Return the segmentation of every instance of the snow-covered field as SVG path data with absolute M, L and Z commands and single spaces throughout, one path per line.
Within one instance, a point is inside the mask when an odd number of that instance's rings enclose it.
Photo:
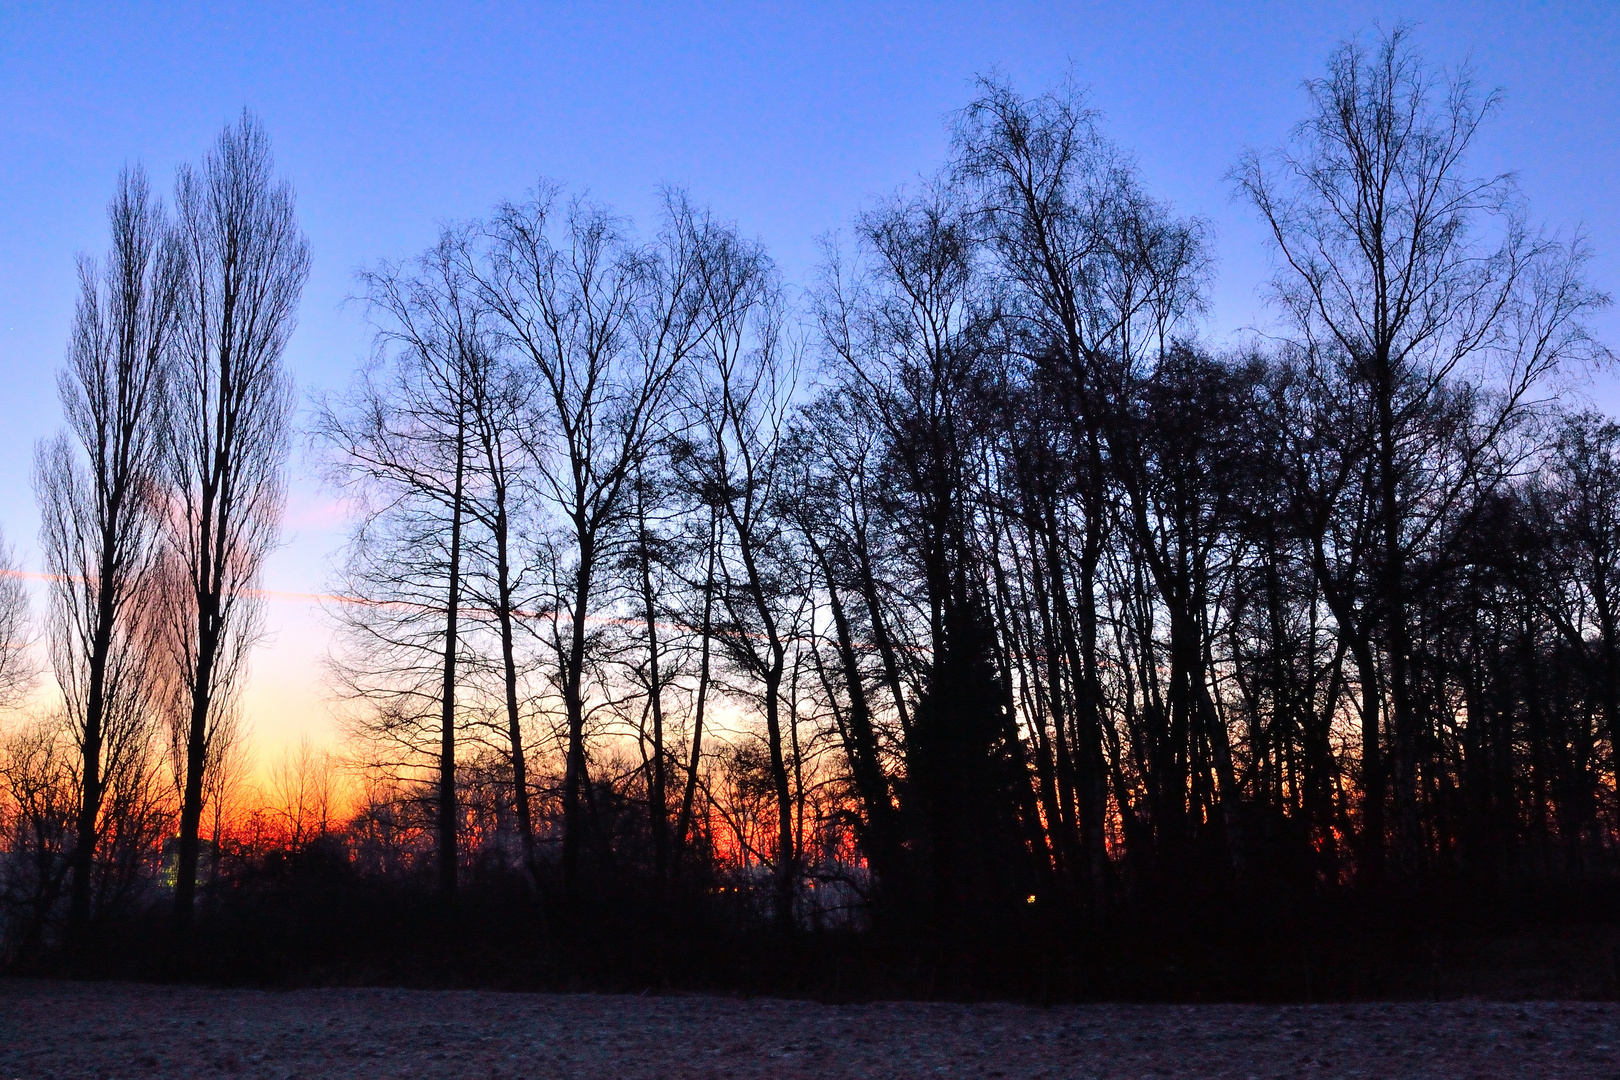
M 690 1077 L 1620 1077 L 1620 1005 L 1601 1003 L 1475 1003 L 1260 1006 L 1089 1005 L 1052 1007 L 895 1003 L 832 1005 L 764 999 L 575 995 L 351 989 L 270 992 L 0 979 L 0 1080 L 81 1077 L 593 1077 L 627 1080 Z

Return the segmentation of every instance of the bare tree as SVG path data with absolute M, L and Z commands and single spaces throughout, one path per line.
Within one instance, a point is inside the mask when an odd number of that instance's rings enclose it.
M 18 707 L 33 685 L 37 674 L 37 667 L 29 654 L 34 641 L 28 592 L 16 558 L 14 549 L 5 542 L 4 534 L 0 531 L 0 712 Z
M 0 931 L 4 931 L 0 949 L 12 958 L 30 955 L 43 944 L 52 913 L 58 906 L 71 864 L 81 792 L 58 724 L 48 719 L 26 722 L 7 731 L 0 743 L 0 823 L 5 826 L 0 867 Z
M 253 768 L 253 748 L 238 714 L 230 724 L 217 730 L 210 746 L 211 761 L 205 766 L 205 811 L 211 823 L 209 873 L 210 884 L 217 886 L 221 878 L 229 835 L 238 824 L 249 798 L 256 795 L 247 782 Z M 171 762 L 177 762 L 173 740 L 171 730 Z M 171 775 L 179 775 L 171 766 Z
M 1152 503 L 1147 465 L 1128 421 L 1141 382 L 1160 361 L 1183 315 L 1197 310 L 1205 258 L 1198 222 L 1179 219 L 1145 194 L 1129 161 L 1099 130 L 1096 117 L 1072 83 L 1029 99 L 1002 82 L 986 79 L 977 98 L 959 115 L 955 135 L 956 175 L 971 187 L 975 220 L 994 255 L 1016 346 L 1029 366 L 1028 387 L 1008 443 L 1021 513 L 1041 581 L 1031 581 L 1048 611 L 1041 619 L 1054 661 L 1049 706 L 1057 731 L 1053 767 L 1059 814 L 1058 854 L 1079 840 L 1078 870 L 1095 897 L 1106 876 L 1108 718 L 1101 669 L 1100 579 L 1105 551 L 1119 525 L 1131 529 L 1142 552 L 1157 552 L 1155 528 L 1165 520 Z M 1173 628 L 1170 728 L 1154 741 L 1168 752 L 1153 815 L 1166 848 L 1175 846 L 1184 822 L 1187 784 L 1170 775 L 1187 757 L 1179 749 L 1190 738 L 1224 745 L 1202 673 L 1198 602 L 1172 557 L 1147 560 Z M 1229 822 L 1237 823 L 1229 769 L 1221 792 Z M 1072 704 L 1059 692 L 1066 680 L 1072 688 Z M 1130 512 L 1114 515 L 1123 496 Z
M 583 836 L 582 799 L 587 786 L 585 677 L 591 645 L 589 622 L 602 605 L 604 568 L 634 515 L 630 493 L 634 471 L 668 401 L 675 376 L 697 339 L 703 314 L 698 257 L 706 226 L 679 197 L 670 199 L 667 224 L 651 252 L 637 252 L 623 234 L 620 222 L 604 209 L 577 199 L 559 212 L 556 188 L 547 187 L 528 203 L 503 205 L 489 227 L 489 264 L 481 273 L 481 295 L 498 322 L 505 344 L 531 365 L 536 384 L 530 449 L 541 494 L 554 521 L 550 639 L 566 722 L 562 865 L 568 891 L 577 884 Z
M 621 572 L 627 576 L 627 591 L 635 597 L 640 623 L 638 635 L 630 631 L 624 650 L 631 658 L 624 666 L 634 687 L 644 693 L 644 705 L 635 724 L 647 805 L 655 881 L 664 882 L 669 871 L 668 746 L 666 735 L 665 692 L 675 672 L 670 662 L 671 636 L 660 623 L 668 604 L 668 585 L 665 572 L 675 551 L 661 526 L 675 515 L 668 494 L 673 478 L 661 469 L 662 460 L 648 460 L 650 453 L 637 464 L 633 484 L 633 536 Z
M 284 494 L 292 384 L 281 363 L 309 266 L 308 244 L 297 225 L 291 185 L 274 180 L 269 138 L 255 118 L 247 113 L 223 132 L 199 170 L 182 167 L 177 180 L 177 213 L 190 278 L 181 308 L 182 333 L 171 396 L 173 446 L 169 456 L 168 544 L 179 567 L 183 595 L 171 620 L 171 646 L 185 703 L 176 716 L 184 728 L 185 760 L 175 898 L 177 929 L 187 934 L 192 920 L 207 762 L 217 728 L 235 704 L 261 624 L 261 605 L 253 590 L 264 559 L 278 539 Z
M 14 728 L 8 725 L 0 742 L 0 956 L 15 957 L 38 945 L 48 913 L 57 900 L 68 866 L 66 857 L 74 818 L 71 775 L 63 765 L 47 725 L 26 722 Z M 0 534 L 0 715 L 20 707 L 38 674 L 29 652 L 32 641 L 28 593 L 13 551 Z
M 796 414 L 791 438 L 792 490 L 782 501 L 784 513 L 796 526 L 819 582 L 831 622 L 833 663 L 824 662 L 820 647 L 813 652 L 817 669 L 843 745 L 849 780 L 861 807 L 853 822 L 869 871 L 867 895 L 880 919 L 904 912 L 898 895 L 906 889 L 902 824 L 896 811 L 888 768 L 894 747 L 903 747 L 909 719 L 894 643 L 884 617 L 870 544 L 873 497 L 866 474 L 879 433 L 850 415 L 851 397 L 836 386 Z M 876 681 L 889 689 L 890 701 L 885 709 L 881 693 L 872 692 L 862 654 L 876 651 L 882 661 Z
M 455 897 L 458 871 L 456 777 L 458 713 L 457 696 L 467 644 L 460 620 L 467 579 L 467 529 L 474 512 L 473 470 L 481 435 L 498 436 L 477 426 L 475 399 L 491 392 L 489 343 L 480 327 L 479 303 L 464 270 L 465 235 L 450 230 L 433 249 L 407 267 L 385 265 L 361 275 L 384 348 L 392 350 L 386 372 L 367 372 L 342 408 L 324 407 L 317 422 L 317 435 L 333 452 L 332 479 L 363 502 L 365 513 L 351 541 L 343 588 L 360 602 L 336 610 L 344 647 L 336 668 L 347 692 L 368 705 L 360 724 L 385 753 L 403 752 L 404 758 L 372 762 L 415 769 L 430 761 L 436 772 L 439 888 L 447 904 Z M 505 452 L 493 444 L 483 448 L 489 455 Z M 498 517 L 507 508 L 499 502 L 491 514 Z
M 1592 655 L 1593 680 L 1613 760 L 1620 763 L 1620 424 L 1589 411 L 1568 417 L 1559 428 L 1545 477 L 1543 494 L 1553 521 L 1553 539 L 1562 549 L 1557 560 L 1566 569 L 1568 602 L 1551 604 L 1554 621 L 1573 647 Z M 1586 639 L 1595 632 L 1596 641 L 1591 648 Z
M 70 921 L 81 928 L 91 915 L 91 875 L 109 780 L 147 737 L 153 688 L 152 609 L 158 600 L 150 577 L 157 554 L 162 456 L 165 450 L 167 374 L 185 279 L 183 256 L 139 168 L 123 172 L 109 210 L 113 248 L 101 268 L 87 258 L 80 261 L 80 292 L 66 370 L 59 377 L 59 391 L 69 431 L 37 449 L 35 486 L 41 509 L 46 570 L 52 575 L 51 633 L 52 659 L 79 760 L 80 791 L 72 863 Z
M 306 736 L 294 746 L 287 747 L 268 775 L 268 808 L 278 823 L 287 846 L 295 851 L 331 832 L 338 807 L 337 777 L 331 752 L 314 747 Z
M 1028 895 L 1030 883 L 1049 861 L 1006 679 L 996 671 L 986 572 L 976 547 L 976 475 L 981 453 L 982 388 L 994 380 L 1005 353 L 997 338 L 998 320 L 966 209 L 951 186 L 934 182 L 914 197 L 891 199 L 859 219 L 864 261 L 847 274 L 836 264 L 828 273 L 819 313 L 825 345 L 859 418 L 879 431 L 886 509 L 900 533 L 898 567 L 908 585 L 909 616 L 926 651 L 919 661 L 923 691 L 908 711 L 905 793 L 920 893 L 944 941 L 980 931 L 966 928 L 976 920 L 992 920 Z
M 794 592 L 790 565 L 799 557 L 778 505 L 789 476 L 784 454 L 796 372 L 774 268 L 760 248 L 729 237 L 709 248 L 705 271 L 716 317 L 705 336 L 690 415 L 694 447 L 687 466 L 697 474 L 697 488 L 711 493 L 724 527 L 717 585 L 724 618 L 711 632 L 744 680 L 739 688 L 763 712 L 767 771 L 775 812 L 773 913 L 779 930 L 792 930 L 798 867 L 794 788 L 790 774 L 798 765 L 791 707 L 784 723 L 785 675 L 805 600 Z
M 682 872 L 691 838 L 698 791 L 700 785 L 704 728 L 712 681 L 715 602 L 718 584 L 717 564 L 723 536 L 718 503 L 712 492 L 705 498 L 700 488 L 698 523 L 684 544 L 692 561 L 701 565 L 701 572 L 692 566 L 689 594 L 695 591 L 695 602 L 684 616 L 696 635 L 699 653 L 691 716 L 687 773 L 674 833 L 676 845 L 674 860 L 677 874 Z
M 1530 227 L 1511 175 L 1477 178 L 1466 169 L 1466 154 L 1500 98 L 1479 94 L 1467 69 L 1439 76 L 1413 50 L 1408 29 L 1399 26 L 1370 49 L 1360 41 L 1345 42 L 1332 56 L 1327 76 L 1307 84 L 1312 108 L 1290 147 L 1267 159 L 1251 152 L 1236 171 L 1238 186 L 1262 214 L 1283 264 L 1274 284 L 1277 301 L 1317 365 L 1322 397 L 1356 403 L 1343 415 L 1369 472 L 1369 496 L 1346 511 L 1368 515 L 1372 548 L 1367 563 L 1369 608 L 1344 624 L 1375 636 L 1387 664 L 1388 735 L 1393 746 L 1398 849 L 1408 871 L 1416 858 L 1419 719 L 1410 684 L 1409 564 L 1414 552 L 1464 493 L 1483 481 L 1501 444 L 1539 404 L 1537 390 L 1561 364 L 1599 354 L 1581 320 L 1603 301 L 1583 280 L 1584 245 L 1543 236 Z M 1370 870 L 1375 870 L 1382 845 L 1385 775 L 1379 712 L 1370 708 L 1363 717 L 1363 826 Z M 1458 409 L 1459 395 L 1489 399 L 1476 413 Z
M 472 431 L 472 457 L 478 480 L 468 505 L 483 530 L 470 541 L 478 572 L 467 586 L 494 624 L 498 639 L 503 726 L 512 778 L 514 807 L 525 865 L 532 880 L 537 862 L 523 721 L 519 633 L 533 590 L 530 578 L 535 568 L 524 547 L 534 499 L 534 480 L 524 448 L 523 426 L 533 384 L 526 371 L 492 348 L 481 348 L 468 366 L 467 395 Z

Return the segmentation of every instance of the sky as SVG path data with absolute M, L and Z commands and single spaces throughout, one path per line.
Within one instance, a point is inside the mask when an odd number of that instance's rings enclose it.
M 105 249 L 105 207 L 120 167 L 139 161 L 166 192 L 179 162 L 197 161 L 244 106 L 259 114 L 274 141 L 278 170 L 293 183 L 314 263 L 287 358 L 305 414 L 314 395 L 342 389 L 371 346 L 363 309 L 351 301 L 357 268 L 422 251 L 444 224 L 480 215 L 552 178 L 649 224 L 662 186 L 680 186 L 768 246 L 790 282 L 812 279 L 822 238 L 847 228 L 860 208 L 937 168 L 947 150 L 949 115 L 969 100 L 976 74 L 996 72 L 1033 94 L 1069 75 L 1087 88 L 1110 136 L 1136 158 L 1147 190 L 1209 224 L 1217 267 L 1204 334 L 1217 344 L 1270 322 L 1262 289 L 1271 267 L 1264 236 L 1226 178 L 1243 149 L 1275 147 L 1304 113 L 1303 85 L 1343 37 L 1410 22 L 1423 55 L 1439 65 L 1471 64 L 1481 85 L 1504 90 L 1503 107 L 1477 143 L 1476 172 L 1516 171 L 1536 218 L 1555 230 L 1584 230 L 1594 251 L 1589 274 L 1598 289 L 1620 295 L 1620 3 L 1280 3 L 666 4 L 36 4 L 11 1 L 0 8 L 0 526 L 28 569 L 40 568 L 30 476 L 33 446 L 61 426 L 56 390 L 76 292 L 74 257 Z M 263 756 L 303 737 L 327 743 L 335 730 L 320 671 L 330 632 L 308 594 L 322 591 L 346 531 L 342 505 L 321 487 L 310 453 L 295 452 L 285 541 L 266 568 L 269 637 L 256 656 L 245 707 Z M 1620 377 L 1596 373 L 1583 391 L 1611 413 L 1620 407 Z M 1594 322 L 1603 340 L 1620 347 L 1620 315 L 1611 309 Z

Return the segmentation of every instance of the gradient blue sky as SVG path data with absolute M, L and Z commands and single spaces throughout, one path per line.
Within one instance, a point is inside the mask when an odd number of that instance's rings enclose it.
M 280 170 L 294 182 L 314 264 L 288 361 L 303 394 L 341 387 L 369 346 L 360 310 L 346 303 L 356 266 L 421 250 L 443 222 L 478 214 L 552 176 L 647 221 L 662 183 L 680 184 L 770 246 L 790 280 L 808 280 L 820 236 L 844 226 L 865 201 L 935 168 L 945 150 L 947 114 L 967 101 L 975 73 L 998 69 L 1030 93 L 1051 85 L 1068 69 L 1089 88 L 1112 136 L 1136 155 L 1149 190 L 1212 223 L 1219 266 L 1207 332 L 1215 341 L 1267 319 L 1257 288 L 1269 272 L 1263 238 L 1223 177 L 1244 147 L 1275 145 L 1303 112 L 1301 88 L 1341 37 L 1404 20 L 1415 23 L 1421 49 L 1436 62 L 1471 60 L 1482 83 L 1506 89 L 1505 106 L 1478 146 L 1478 170 L 1516 170 L 1538 216 L 1558 227 L 1584 227 L 1596 251 L 1591 274 L 1599 288 L 1620 294 L 1620 3 L 1069 3 L 729 5 L 123 5 L 5 4 L 0 16 L 0 522 L 29 565 L 38 567 L 29 472 L 33 444 L 59 426 L 53 374 L 61 361 L 74 299 L 74 254 L 104 247 L 104 207 L 120 165 L 142 161 L 165 191 L 177 162 L 196 159 L 244 104 L 258 112 L 273 136 Z M 309 604 L 273 602 L 272 638 L 258 660 L 249 710 L 266 742 L 329 729 L 316 669 L 327 635 Z M 267 588 L 318 592 L 342 532 L 339 514 L 299 462 L 285 547 L 271 562 Z M 1611 412 L 1620 399 L 1613 376 L 1599 376 L 1590 390 Z M 1605 340 L 1620 345 L 1620 315 L 1598 320 Z

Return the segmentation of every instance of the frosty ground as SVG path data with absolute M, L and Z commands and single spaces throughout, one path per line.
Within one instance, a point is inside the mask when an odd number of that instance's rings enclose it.
M 0 1078 L 263 1077 L 600 1077 L 605 1078 L 754 1077 L 1620 1077 L 1620 1004 L 1579 1002 L 1511 1003 L 1460 1002 L 1277 1006 L 1221 1005 L 1065 1005 L 890 1003 L 832 1005 L 797 1001 L 694 996 L 624 996 L 362 989 L 262 991 L 0 979 Z

